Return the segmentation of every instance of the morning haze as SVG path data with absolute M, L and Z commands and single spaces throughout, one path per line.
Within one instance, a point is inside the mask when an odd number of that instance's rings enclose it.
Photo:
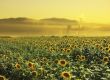
M 0 0 L 0 35 L 6 35 L 25 36 L 48 35 L 60 35 L 60 36 L 64 35 L 83 36 L 109 36 L 110 34 L 110 11 L 110 1 L 108 0 Z

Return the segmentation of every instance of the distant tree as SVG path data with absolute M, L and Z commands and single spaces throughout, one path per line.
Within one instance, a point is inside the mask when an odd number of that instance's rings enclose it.
M 66 34 L 69 35 L 71 29 L 71 25 L 67 25 Z

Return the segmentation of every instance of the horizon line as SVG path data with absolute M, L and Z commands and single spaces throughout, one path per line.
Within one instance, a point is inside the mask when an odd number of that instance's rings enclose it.
M 20 18 L 24 18 L 29 19 L 36 20 L 49 19 L 54 18 L 61 19 L 74 20 L 79 21 L 80 23 L 80 19 L 84 22 L 83 23 L 98 24 L 110 24 L 110 23 L 106 23 L 98 22 L 91 22 L 93 21 L 88 22 L 83 20 L 83 18 L 76 19 L 77 18 L 73 19 L 62 17 L 50 17 L 38 18 L 26 17 L 20 16 L 22 17 L 8 17 L 0 18 L 1 19 L 9 19 L 14 18 L 12 19 Z

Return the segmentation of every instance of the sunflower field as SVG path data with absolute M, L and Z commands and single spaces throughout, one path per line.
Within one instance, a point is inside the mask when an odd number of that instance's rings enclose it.
M 49 36 L 42 36 L 40 37 L 16 37 L 4 38 L 0 38 L 0 80 L 110 80 L 110 37 L 81 37 L 63 36 L 64 37 L 53 36 L 47 37 Z

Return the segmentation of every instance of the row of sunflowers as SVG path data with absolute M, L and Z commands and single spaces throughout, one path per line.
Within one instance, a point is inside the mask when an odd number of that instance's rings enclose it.
M 78 37 L 66 36 L 60 37 L 56 36 L 44 37 L 46 36 L 42 36 L 40 37 L 26 37 L 0 38 L 0 80 L 110 80 L 110 38 L 108 37 Z

